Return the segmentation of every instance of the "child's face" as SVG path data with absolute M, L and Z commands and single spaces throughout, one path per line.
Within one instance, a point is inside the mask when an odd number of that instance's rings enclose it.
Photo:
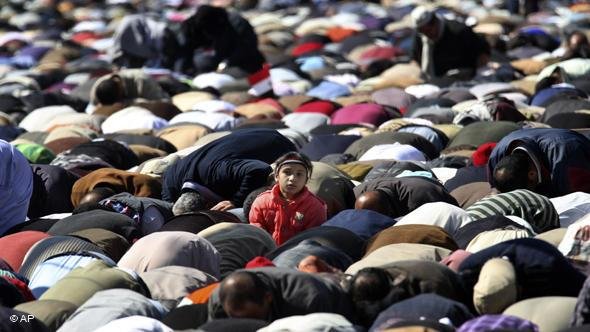
M 304 166 L 299 164 L 294 163 L 292 164 L 286 164 L 281 167 L 278 174 L 274 176 L 276 181 L 279 185 L 280 189 L 283 196 L 290 199 L 297 195 L 304 187 L 307 181 L 307 170 Z

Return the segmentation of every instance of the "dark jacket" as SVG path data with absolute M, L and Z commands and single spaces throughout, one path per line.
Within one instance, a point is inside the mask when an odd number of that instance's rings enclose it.
M 523 147 L 539 161 L 541 167 L 545 172 L 542 182 L 535 191 L 539 193 L 550 197 L 561 196 L 577 191 L 590 192 L 590 140 L 575 131 L 565 129 L 543 128 L 535 128 L 533 129 L 524 129 L 515 131 L 503 138 L 493 150 L 488 162 L 488 173 L 490 182 L 494 187 L 493 171 L 498 162 L 505 156 L 511 154 L 516 147 Z
M 381 231 L 394 225 L 396 221 L 390 217 L 371 210 L 349 209 L 340 212 L 329 220 L 322 224 L 322 227 L 326 226 L 339 227 L 349 230 L 365 240 L 370 238 Z
M 324 246 L 338 250 L 350 257 L 355 261 L 359 260 L 364 254 L 365 241 L 353 232 L 347 229 L 339 227 L 322 225 L 321 227 L 317 227 L 306 230 L 296 235 L 279 247 L 267 254 L 266 257 L 273 260 L 284 252 L 293 248 L 303 241 L 310 241 L 317 242 Z
M 351 320 L 352 310 L 351 300 L 340 286 L 317 275 L 305 273 L 286 268 L 265 267 L 263 268 L 249 269 L 248 272 L 255 273 L 272 293 L 273 299 L 269 320 L 271 321 L 289 316 L 310 314 L 316 312 L 328 312 L 340 314 Z M 212 294 L 209 300 L 209 318 L 220 318 L 226 316 L 219 300 L 219 287 Z
M 581 289 L 585 279 L 585 275 L 580 272 L 552 245 L 542 240 L 530 238 L 523 238 L 500 243 L 471 255 L 462 262 L 459 268 L 459 272 L 465 284 L 467 290 L 472 290 L 478 279 L 482 267 L 489 259 L 506 256 L 514 267 L 519 288 L 518 300 L 537 297 L 552 296 L 577 296 Z
M 33 172 L 33 191 L 29 205 L 28 218 L 35 218 L 55 213 L 60 213 L 71 212 L 73 208 L 70 198 L 73 184 L 78 180 L 77 176 L 58 166 L 46 165 L 31 165 Z
M 263 129 L 246 129 L 236 131 L 226 136 L 214 141 L 195 151 L 166 169 L 163 175 L 163 182 L 162 199 L 173 203 L 180 195 L 183 183 L 190 181 L 196 182 L 206 187 L 225 199 L 231 200 L 236 206 L 241 206 L 245 198 L 250 192 L 263 186 L 272 170 L 268 164 L 273 162 L 282 155 L 296 149 L 294 144 L 275 130 Z
M 452 69 L 469 69 L 472 76 L 477 68 L 479 55 L 491 52 L 489 46 L 485 40 L 472 31 L 472 29 L 457 21 L 445 20 L 444 28 L 441 38 L 434 43 L 433 59 L 434 63 L 434 71 L 436 76 L 442 76 Z M 413 59 L 421 63 L 422 42 L 420 36 L 416 33 L 414 48 L 412 55 Z
M 446 190 L 439 182 L 424 177 L 414 176 L 400 178 L 384 177 L 363 183 L 355 188 L 354 190 L 357 197 L 365 192 L 372 191 L 380 191 L 386 194 L 393 210 L 393 215 L 389 216 L 394 218 L 405 215 L 424 204 L 434 202 L 445 202 L 457 206 L 457 202 Z
M 236 66 L 251 74 L 261 69 L 265 61 L 264 57 L 258 49 L 258 42 L 256 34 L 249 22 L 236 12 L 226 10 L 222 8 L 202 5 L 196 13 L 184 22 L 182 28 L 186 41 L 185 49 L 191 54 L 195 49 L 211 47 L 215 52 L 213 61 L 217 64 L 227 59 L 229 66 Z

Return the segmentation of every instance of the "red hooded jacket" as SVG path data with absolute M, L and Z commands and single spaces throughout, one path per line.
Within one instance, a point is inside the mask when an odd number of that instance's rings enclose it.
M 302 190 L 293 200 L 287 200 L 281 196 L 279 185 L 277 184 L 273 188 L 262 193 L 256 198 L 252 205 L 249 215 L 249 220 L 250 224 L 263 228 L 271 234 L 277 245 L 280 245 L 301 231 L 318 226 L 325 222 L 327 218 L 327 208 L 326 203 L 312 193 L 305 186 Z

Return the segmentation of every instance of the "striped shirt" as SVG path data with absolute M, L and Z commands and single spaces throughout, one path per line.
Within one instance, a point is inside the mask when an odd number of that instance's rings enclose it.
M 533 228 L 534 232 L 541 233 L 556 228 L 560 228 L 559 216 L 551 202 L 548 198 L 528 190 L 520 189 L 509 192 L 487 197 L 480 200 L 472 205 L 466 210 L 473 220 L 477 220 L 496 215 L 505 215 L 503 216 L 513 215 L 521 218 L 527 221 Z

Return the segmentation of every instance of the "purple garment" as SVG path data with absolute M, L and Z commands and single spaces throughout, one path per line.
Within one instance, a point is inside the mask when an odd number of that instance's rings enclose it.
M 388 88 L 375 91 L 372 95 L 372 100 L 376 103 L 382 105 L 395 107 L 403 113 L 416 101 L 415 97 L 398 88 Z
M 377 126 L 390 119 L 391 118 L 388 113 L 387 114 L 381 105 L 369 103 L 364 103 L 360 104 L 357 104 L 346 106 L 333 113 L 331 117 L 332 121 L 331 124 L 350 124 L 369 123 Z
M 35 60 L 37 61 L 43 57 L 51 48 L 50 47 L 38 46 L 28 46 L 21 49 L 17 52 L 17 55 L 22 56 L 29 56 Z
M 360 23 L 364 25 L 367 30 L 380 29 L 381 29 L 384 21 L 380 20 L 380 19 L 373 16 L 365 16 L 360 19 Z
M 0 236 L 8 230 L 18 224 L 25 222 L 29 204 L 33 189 L 33 174 L 27 160 L 19 150 L 15 147 L 0 139 Z
M 538 326 L 532 322 L 514 316 L 502 315 L 483 315 L 466 322 L 458 328 L 457 332 L 473 332 L 499 330 L 511 330 L 535 332 L 539 331 Z
M 76 85 L 63 82 L 59 82 L 50 86 L 50 87 L 45 90 L 47 92 L 61 92 L 67 94 L 68 94 L 78 86 Z

